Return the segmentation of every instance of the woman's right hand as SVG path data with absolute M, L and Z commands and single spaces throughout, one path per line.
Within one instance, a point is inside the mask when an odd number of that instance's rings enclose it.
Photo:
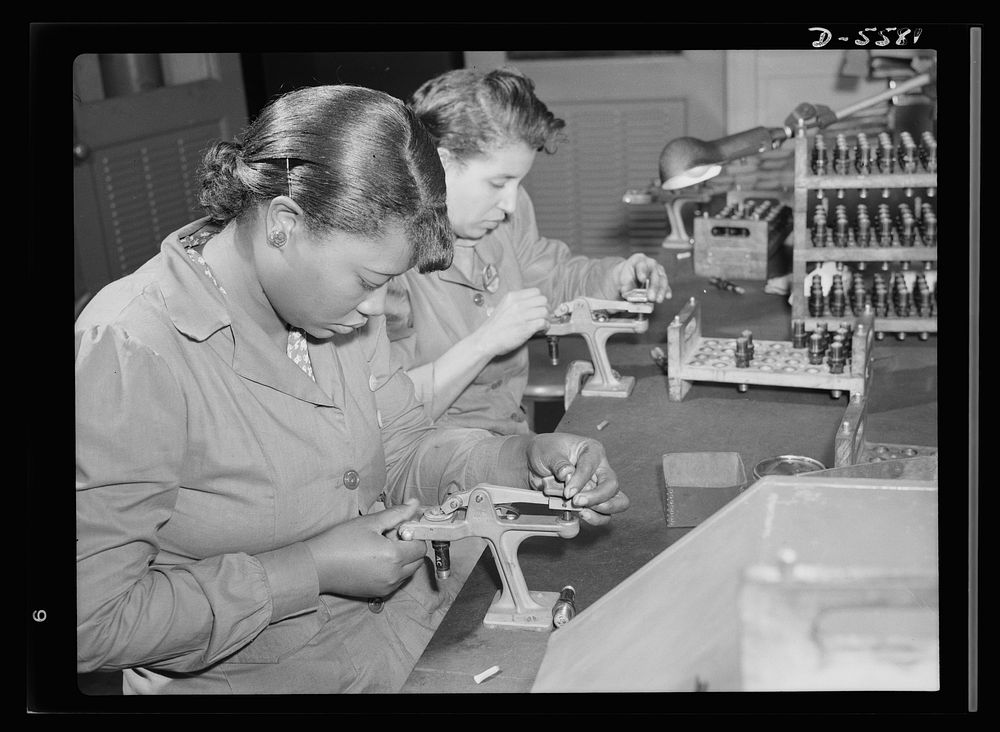
M 505 295 L 492 314 L 477 330 L 482 348 L 492 356 L 505 354 L 519 347 L 536 333 L 543 330 L 547 325 L 548 310 L 547 299 L 538 288 L 529 288 L 510 292 Z
M 416 499 L 409 499 L 406 503 L 344 522 L 304 542 L 312 554 L 318 575 L 320 592 L 357 597 L 382 597 L 390 594 L 417 570 L 423 561 L 427 550 L 426 541 L 404 541 L 398 538 L 396 529 L 400 523 L 416 518 L 420 506 Z

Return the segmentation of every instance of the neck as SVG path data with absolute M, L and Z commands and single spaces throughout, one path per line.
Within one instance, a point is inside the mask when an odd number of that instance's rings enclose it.
M 261 286 L 253 259 L 252 233 L 231 221 L 219 234 L 208 241 L 203 250 L 203 255 L 218 282 L 226 291 L 229 299 L 237 304 L 260 326 L 267 336 L 283 350 L 287 344 L 288 327 L 274 311 Z

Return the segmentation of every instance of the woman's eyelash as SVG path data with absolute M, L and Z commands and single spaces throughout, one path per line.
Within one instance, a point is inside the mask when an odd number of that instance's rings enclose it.
M 368 282 L 362 278 L 358 278 L 363 289 L 369 291 L 373 291 L 377 290 L 391 282 L 396 278 L 394 277 L 389 277 L 385 282 L 380 285 L 375 285 Z

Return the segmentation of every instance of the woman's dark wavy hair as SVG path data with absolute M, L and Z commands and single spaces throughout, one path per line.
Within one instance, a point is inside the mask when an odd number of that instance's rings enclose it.
M 315 234 L 337 231 L 368 237 L 380 237 L 395 224 L 401 226 L 413 248 L 412 264 L 422 273 L 446 268 L 451 264 L 454 235 L 447 216 L 445 177 L 433 138 L 403 101 L 379 91 L 348 85 L 328 85 L 302 88 L 277 97 L 268 104 L 241 136 L 241 142 L 216 142 L 206 153 L 202 162 L 200 203 L 212 218 L 223 223 L 245 217 L 278 195 L 288 195 L 304 210 L 306 227 Z
M 481 155 L 497 147 L 524 141 L 531 149 L 552 153 L 565 125 L 564 120 L 555 117 L 535 95 L 533 82 L 516 69 L 503 68 L 485 72 L 474 69 L 458 69 L 441 74 L 420 86 L 408 102 L 410 106 L 431 133 L 439 147 L 447 149 L 460 161 Z

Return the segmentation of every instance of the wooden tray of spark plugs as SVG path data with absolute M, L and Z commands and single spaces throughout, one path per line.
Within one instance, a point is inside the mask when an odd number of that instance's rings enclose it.
M 831 391 L 832 397 L 839 398 L 843 392 L 853 395 L 866 395 L 870 379 L 873 336 L 873 315 L 869 312 L 839 325 L 834 332 L 819 324 L 813 332 L 807 333 L 801 320 L 793 321 L 793 341 L 754 340 L 751 331 L 745 331 L 737 338 L 702 336 L 701 305 L 692 297 L 667 327 L 667 360 L 668 398 L 672 401 L 682 400 L 694 382 L 733 383 L 743 392 L 751 384 Z

